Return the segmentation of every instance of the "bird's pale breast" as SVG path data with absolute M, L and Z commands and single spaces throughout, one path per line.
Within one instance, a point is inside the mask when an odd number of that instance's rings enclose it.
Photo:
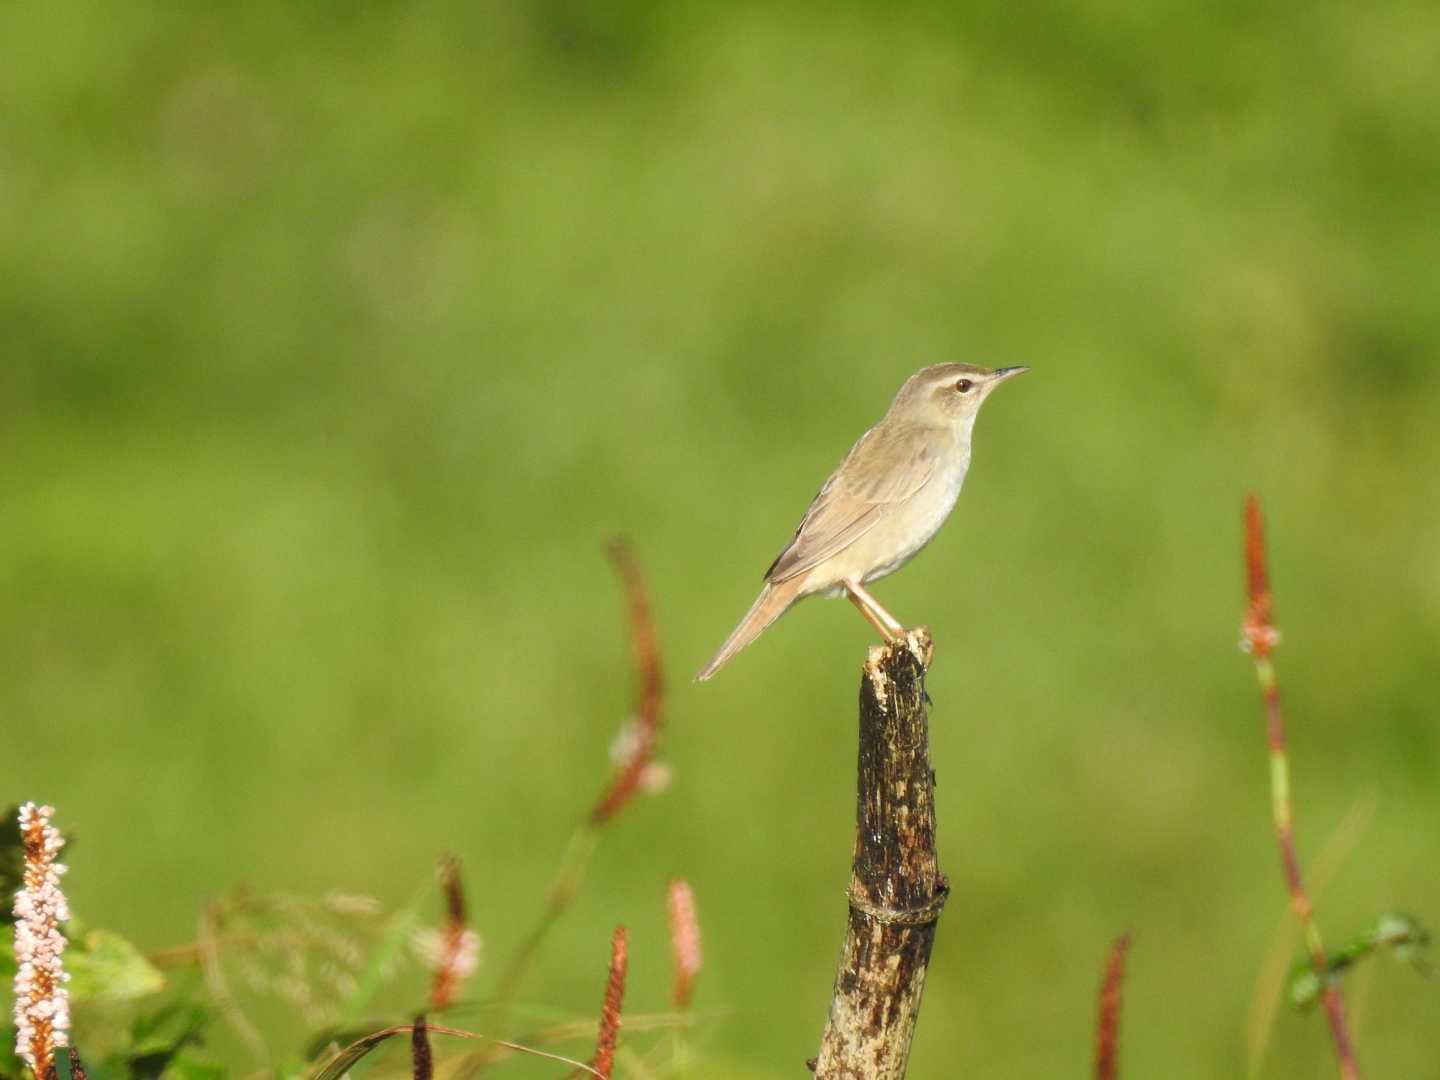
M 808 576 L 802 592 L 837 594 L 842 580 L 858 577 L 863 583 L 880 579 L 902 567 L 932 540 L 955 506 L 970 464 L 967 452 L 945 465 L 926 485 L 850 546 L 814 568 Z

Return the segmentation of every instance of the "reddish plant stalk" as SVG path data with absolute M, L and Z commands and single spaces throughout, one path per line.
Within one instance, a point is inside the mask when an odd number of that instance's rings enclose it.
M 602 826 L 626 806 L 643 787 L 658 744 L 664 703 L 663 680 L 648 595 L 637 561 L 628 545 L 617 539 L 608 550 L 624 584 L 627 600 L 630 644 L 639 688 L 638 714 L 632 728 L 634 736 L 617 773 L 590 813 L 581 821 L 571 838 L 536 924 L 512 956 L 500 976 L 493 999 L 491 1018 L 497 1028 L 504 1027 L 512 1000 L 527 969 L 559 918 L 567 911 L 582 882 L 599 841 Z
M 497 982 L 491 1021 L 502 1028 L 511 1002 L 528 967 L 555 924 L 571 904 L 583 880 L 599 840 L 601 827 L 623 809 L 643 787 L 659 741 L 664 705 L 664 685 L 653 620 L 645 584 L 632 550 L 624 541 L 615 540 L 608 549 L 626 590 L 630 643 L 639 688 L 635 736 L 615 777 L 572 835 L 535 927 L 514 953 Z
M 1298 921 L 1312 967 L 1324 987 L 1321 998 L 1328 1019 L 1343 1080 L 1357 1080 L 1361 1076 L 1345 1021 L 1343 1003 L 1338 986 L 1329 976 L 1327 959 L 1310 900 L 1305 890 L 1294 839 L 1293 812 L 1284 717 L 1272 655 L 1280 637 L 1273 624 L 1273 598 L 1269 582 L 1262 518 L 1259 500 L 1253 494 L 1247 497 L 1245 508 L 1247 581 L 1249 604 L 1243 626 L 1244 639 L 1254 661 L 1265 713 L 1270 765 L 1273 820 L 1291 907 Z
M 1115 939 L 1109 952 L 1099 997 L 1096 1037 L 1095 1075 L 1098 1080 L 1114 1080 L 1118 1075 L 1120 1020 L 1127 957 L 1131 942 L 1130 934 L 1126 933 Z
M 593 1070 L 606 1080 L 612 1075 L 620 1025 L 627 968 L 627 932 L 623 926 L 617 926 L 612 936 L 610 962 L 605 993 L 602 1005 L 596 1051 L 592 1063 Z
M 641 787 L 658 745 L 664 702 L 664 686 L 648 593 L 633 552 L 625 542 L 618 540 L 610 545 L 609 552 L 626 588 L 630 643 L 637 675 L 638 691 L 638 710 L 634 728 L 634 739 L 617 774 L 592 811 L 590 821 L 600 825 L 624 808 Z
M 446 855 L 439 864 L 439 877 L 446 904 L 445 924 L 441 932 L 440 949 L 430 996 L 431 1007 L 437 1010 L 446 1008 L 452 1003 L 461 985 L 475 970 L 480 940 L 468 926 L 459 859 L 453 855 Z

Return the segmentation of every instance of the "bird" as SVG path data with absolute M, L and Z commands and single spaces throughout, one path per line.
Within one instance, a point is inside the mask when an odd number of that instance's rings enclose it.
M 744 617 L 695 679 L 705 682 L 799 600 L 812 595 L 846 596 L 888 643 L 904 635 L 904 627 L 864 586 L 901 568 L 931 541 L 955 506 L 970 464 L 972 431 L 980 407 L 999 384 L 1030 369 L 1022 366 L 990 369 L 963 363 L 944 363 L 925 367 L 908 378 L 883 417 L 857 440 L 811 503 L 791 540 L 766 571 L 760 594 Z

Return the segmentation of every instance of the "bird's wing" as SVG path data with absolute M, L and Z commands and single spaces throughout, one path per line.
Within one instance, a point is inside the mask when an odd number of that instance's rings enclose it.
M 918 492 L 934 477 L 943 454 L 942 442 L 931 432 L 910 427 L 876 426 L 859 439 L 813 500 L 790 543 L 776 558 L 764 577 L 777 584 L 803 573 L 851 545 Z

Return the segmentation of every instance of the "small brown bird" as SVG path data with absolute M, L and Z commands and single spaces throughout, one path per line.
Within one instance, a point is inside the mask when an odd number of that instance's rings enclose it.
M 845 594 L 888 642 L 905 629 L 863 586 L 901 568 L 933 538 L 955 505 L 970 463 L 972 429 L 980 406 L 998 384 L 1028 368 L 1012 367 L 993 370 L 951 362 L 924 368 L 905 382 L 885 416 L 861 436 L 815 497 L 791 540 L 765 573 L 765 584 L 756 602 L 696 679 L 706 680 L 801 598 L 818 593 L 829 596 Z

